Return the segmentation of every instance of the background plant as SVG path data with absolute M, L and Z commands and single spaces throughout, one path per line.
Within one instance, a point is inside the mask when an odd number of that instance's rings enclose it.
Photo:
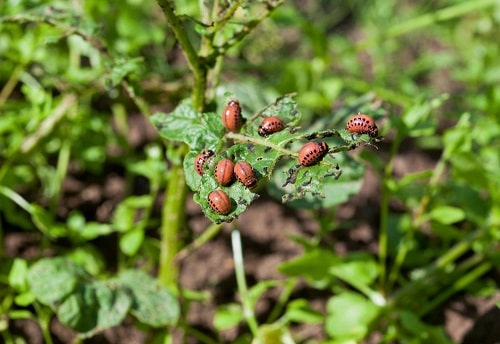
M 53 305 L 79 298 L 83 289 L 99 296 L 81 300 L 95 312 L 111 309 L 98 325 L 103 328 L 117 324 L 129 310 L 134 317 L 133 297 L 121 297 L 131 286 L 116 281 L 137 264 L 148 270 L 158 266 L 159 281 L 183 297 L 185 310 L 199 296 L 177 287 L 178 273 L 174 259 L 181 247 L 185 255 L 217 233 L 221 226 L 212 226 L 189 247 L 178 240 L 186 225 L 184 207 L 190 175 L 183 173 L 197 148 L 165 142 L 131 144 L 127 137 L 131 119 L 154 112 L 169 112 L 187 97 L 195 115 L 212 113 L 218 116 L 228 94 L 241 98 L 246 116 L 251 116 L 290 92 L 297 93 L 292 101 L 301 113 L 301 135 L 342 128 L 346 117 L 357 110 L 373 113 L 385 138 L 378 151 L 368 148 L 358 156 L 338 159 L 343 175 L 334 183 L 316 186 L 328 195 L 343 197 L 309 198 L 288 205 L 311 209 L 321 228 L 315 237 L 298 239 L 304 246 L 304 255 L 282 265 L 281 272 L 294 277 L 287 281 L 261 281 L 247 289 L 242 278 L 243 260 L 236 267 L 244 305 L 223 305 L 214 323 L 218 330 L 236 325 L 245 316 L 254 336 L 290 338 L 291 323 L 323 323 L 326 335 L 333 343 L 363 339 L 378 331 L 385 334 L 382 341 L 448 342 L 441 329 L 425 324 L 429 314 L 456 292 L 490 295 L 496 286 L 487 273 L 498 263 L 498 117 L 499 109 L 497 61 L 498 9 L 494 1 L 447 2 L 432 4 L 405 4 L 391 1 L 338 3 L 321 1 L 304 4 L 214 2 L 209 10 L 193 2 L 175 2 L 107 4 L 89 1 L 79 5 L 56 1 L 36 3 L 10 3 L 2 5 L 1 54 L 0 181 L 2 233 L 21 230 L 36 234 L 41 248 L 34 258 L 2 258 L 2 314 L 9 318 L 37 318 L 49 343 L 52 311 L 76 330 L 94 336 L 93 323 L 83 323 Z M 330 243 L 336 231 L 354 224 L 336 221 L 334 205 L 344 201 L 361 187 L 362 163 L 372 167 L 382 180 L 377 252 L 352 252 L 345 256 L 334 254 Z M 72 210 L 64 181 L 72 176 L 86 184 L 101 184 L 111 170 L 125 180 L 112 214 L 100 206 L 112 197 L 104 195 Z M 46 278 L 55 277 L 60 261 L 40 258 L 48 254 L 61 256 L 86 268 L 65 268 L 74 282 L 66 292 L 48 301 L 33 279 L 38 267 L 48 264 Z M 438 157 L 435 167 L 399 175 L 397 159 L 401 151 L 428 152 Z M 298 276 L 305 278 L 313 289 L 327 290 L 331 295 L 324 313 L 310 307 L 308 300 L 292 298 Z M 284 287 L 279 302 L 264 324 L 259 324 L 251 314 L 260 295 L 274 286 Z M 284 192 L 280 187 L 292 157 L 282 157 L 264 191 L 280 200 Z M 177 327 L 205 342 L 212 341 L 181 319 Z M 176 306 L 171 306 L 159 326 L 176 323 Z M 6 342 L 15 340 L 5 319 L 0 328 Z M 154 202 L 165 190 L 165 201 L 159 210 Z M 227 134 L 216 146 L 239 138 Z M 351 309 L 353 317 L 344 317 L 338 309 Z M 108 296 L 113 294 L 119 302 L 110 304 Z M 159 324 L 135 317 L 151 327 Z M 317 209 L 328 207 L 333 215 Z M 163 161 L 165 146 L 168 164 Z

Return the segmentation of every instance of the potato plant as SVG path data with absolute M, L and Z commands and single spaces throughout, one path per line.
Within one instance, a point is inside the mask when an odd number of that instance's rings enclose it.
M 10 1 L 0 3 L 0 331 L 4 343 L 26 342 L 12 330 L 17 320 L 36 322 L 45 343 L 57 342 L 52 323 L 57 319 L 72 334 L 75 342 L 98 340 L 102 332 L 127 325 L 146 334 L 146 341 L 171 343 L 178 339 L 203 343 L 219 343 L 225 330 L 234 329 L 236 343 L 369 342 L 452 343 L 451 335 L 432 318 L 456 295 L 492 296 L 499 287 L 494 275 L 499 263 L 500 214 L 498 53 L 498 0 L 403 5 L 396 1 L 351 2 L 263 0 L 255 1 L 129 1 L 117 3 L 92 0 L 82 2 L 52 1 Z M 318 226 L 317 232 L 289 238 L 301 246 L 303 253 L 278 265 L 281 278 L 247 282 L 244 246 L 238 220 L 264 194 L 285 208 L 305 212 Z M 179 269 L 184 259 L 219 235 L 225 226 L 229 226 L 238 299 L 218 305 L 214 319 L 209 319 L 213 334 L 200 331 L 188 321 L 191 304 L 210 300 L 210 295 L 183 287 Z M 337 232 L 354 229 L 365 213 L 377 213 L 369 228 L 375 239 L 371 247 L 336 252 Z M 362 184 L 368 170 L 380 183 L 376 204 L 366 202 L 360 214 L 341 220 L 337 210 L 357 194 L 364 198 L 372 185 Z M 196 237 L 189 227 L 185 202 L 191 197 L 211 223 Z M 400 173 L 401 157 L 407 153 L 432 155 L 431 165 L 418 171 L 415 160 L 407 161 L 408 171 Z M 270 290 L 279 290 L 272 309 L 265 317 L 257 312 L 259 300 Z M 33 239 L 35 248 L 22 253 L 9 246 L 13 234 Z M 301 338 L 294 332 L 296 324 L 321 328 L 316 339 Z M 309 298 L 294 294 L 300 287 L 323 296 L 321 309 Z M 223 159 L 234 161 L 233 171 L 215 172 Z M 235 100 L 241 108 L 241 120 L 230 124 L 234 111 Z M 133 130 L 144 130 L 145 142 L 133 140 Z

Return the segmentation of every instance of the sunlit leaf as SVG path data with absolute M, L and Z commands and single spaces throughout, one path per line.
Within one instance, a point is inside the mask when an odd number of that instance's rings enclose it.
M 224 129 L 219 116 L 214 113 L 199 113 L 192 108 L 187 101 L 182 103 L 170 113 L 157 113 L 150 117 L 150 120 L 157 129 L 162 137 L 168 140 L 182 142 L 186 143 L 192 150 L 200 151 L 205 148 L 210 149 L 214 149 L 221 146 Z
M 238 304 L 232 303 L 219 307 L 214 317 L 214 326 L 219 330 L 223 330 L 231 328 L 237 326 L 240 322 L 244 320 L 244 316 L 242 307 Z
M 378 307 L 360 295 L 350 292 L 344 292 L 330 298 L 327 304 L 327 309 L 328 313 L 325 325 L 326 332 L 331 336 L 335 338 L 341 338 L 347 340 L 360 340 L 368 334 L 372 323 L 380 313 L 382 309 Z
M 160 327 L 175 323 L 179 317 L 180 311 L 180 307 L 176 298 L 163 286 L 157 280 L 140 270 L 126 270 L 117 277 L 116 281 L 120 286 L 125 287 L 130 291 L 133 302 L 131 306 L 131 314 L 136 317 L 139 321 L 154 327 Z
M 60 258 L 45 258 L 38 261 L 29 269 L 28 276 L 28 282 L 31 290 L 37 299 L 42 303 L 51 306 L 53 306 L 74 291 L 77 286 L 81 281 L 88 280 L 90 276 L 83 268 L 67 259 L 59 257 Z

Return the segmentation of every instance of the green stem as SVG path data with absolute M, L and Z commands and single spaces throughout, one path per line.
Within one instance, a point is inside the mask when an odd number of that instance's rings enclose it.
M 439 10 L 406 20 L 404 20 L 399 24 L 393 26 L 384 32 L 379 34 L 372 35 L 366 39 L 359 42 L 355 46 L 357 51 L 365 50 L 371 46 L 379 43 L 380 41 L 398 37 L 410 32 L 432 25 L 438 22 L 449 20 L 466 14 L 475 11 L 497 4 L 499 0 L 477 0 L 475 1 L 467 1 Z
M 62 142 L 61 147 L 59 151 L 56 170 L 57 182 L 57 191 L 51 200 L 50 205 L 50 213 L 55 215 L 57 207 L 59 203 L 63 181 L 67 173 L 68 168 L 71 154 L 71 140 L 65 138 Z
M 272 149 L 284 155 L 295 157 L 298 157 L 298 153 L 292 151 L 287 149 L 285 149 L 268 141 L 267 140 L 248 136 L 241 134 L 229 132 L 225 136 L 233 140 L 241 142 L 250 143 L 267 147 Z
M 33 148 L 37 147 L 40 142 L 43 138 L 48 137 L 52 132 L 54 128 L 64 117 L 68 111 L 68 110 L 72 108 L 77 101 L 77 97 L 73 94 L 68 94 L 63 97 L 60 103 L 53 111 L 39 126 L 36 132 L 26 137 L 21 146 L 19 150 L 23 154 L 28 154 Z
M 283 312 L 289 301 L 292 293 L 298 281 L 295 277 L 290 279 L 286 280 L 282 291 L 275 305 L 271 311 L 265 323 L 272 323 L 276 321 Z
M 443 292 L 436 296 L 425 302 L 423 308 L 419 309 L 418 313 L 420 316 L 424 316 L 448 299 L 454 294 L 462 290 L 470 284 L 478 279 L 490 270 L 494 266 L 489 262 L 484 262 L 478 266 L 468 273 L 464 275 L 458 279 L 450 286 L 446 288 Z
M 448 266 L 453 263 L 467 252 L 471 248 L 473 244 L 478 238 L 478 234 L 483 231 L 480 231 L 472 233 L 467 240 L 461 241 L 454 246 L 443 255 L 434 263 L 433 267 L 439 269 L 444 269 Z
M 389 201 L 391 193 L 386 183 L 387 181 L 391 179 L 394 158 L 398 150 L 404 134 L 399 134 L 395 139 L 390 150 L 388 163 L 386 165 L 384 171 L 381 200 L 380 208 L 381 208 L 379 232 L 379 261 L 380 277 L 379 281 L 381 289 L 384 295 L 388 295 L 387 266 L 388 244 L 388 235 Z
M 283 4 L 285 0 L 279 0 L 275 2 L 269 1 L 265 4 L 267 5 L 266 11 L 258 17 L 245 23 L 240 30 L 234 33 L 232 37 L 228 39 L 222 44 L 214 47 L 213 55 L 208 58 L 211 59 L 218 56 L 224 55 L 226 51 L 235 45 L 243 40 L 249 33 L 253 31 L 258 24 L 266 18 L 271 15 L 274 10 Z M 221 25 L 225 25 L 225 22 L 221 22 Z M 234 2 L 238 3 L 239 6 L 239 2 Z
M 184 29 L 181 22 L 177 16 L 176 16 L 172 7 L 173 3 L 167 0 L 156 0 L 162 9 L 168 24 L 171 29 L 172 30 L 186 57 L 188 65 L 195 78 L 193 93 L 193 107 L 197 110 L 201 112 L 205 104 L 206 78 L 206 74 L 207 70 L 204 64 L 202 64 L 198 55 L 189 38 L 187 33 Z
M 421 224 L 422 220 L 428 205 L 431 199 L 437 190 L 436 186 L 445 171 L 446 164 L 443 158 L 438 161 L 438 162 L 429 181 L 429 193 L 423 196 L 412 220 L 412 228 L 418 228 Z M 388 283 L 389 289 L 393 286 L 399 274 L 399 272 L 404 262 L 409 251 L 408 245 L 402 244 L 398 250 L 395 258 L 395 262 L 391 269 Z M 408 234 L 404 241 L 409 241 L 413 235 L 413 229 L 407 232 Z
M 175 264 L 175 258 L 179 249 L 178 236 L 185 223 L 185 214 L 184 209 L 188 191 L 185 181 L 185 177 L 182 164 L 172 164 L 167 183 L 166 199 L 163 206 L 162 223 L 161 234 L 162 232 L 162 244 L 160 258 L 160 264 L 159 279 L 163 284 L 172 286 L 177 283 L 178 269 Z M 187 33 L 184 29 L 180 20 L 175 14 L 172 7 L 173 3 L 167 0 L 157 0 L 164 13 L 167 22 L 174 34 L 186 57 L 188 65 L 195 79 L 192 95 L 194 108 L 201 112 L 205 106 L 206 78 L 207 69 L 200 61 L 199 57 L 189 38 Z M 178 151 L 181 162 L 183 159 L 185 146 L 181 146 Z
M 40 305 L 36 302 L 33 305 L 35 309 L 38 316 L 38 322 L 41 328 L 44 339 L 44 343 L 48 344 L 52 344 L 54 342 L 53 341 L 50 334 L 50 327 L 51 313 L 43 308 L 45 307 Z
M 403 107 L 407 107 L 411 106 L 413 99 L 402 92 L 393 91 L 387 87 L 382 87 L 375 84 L 371 81 L 355 78 L 343 77 L 343 83 L 346 87 L 361 93 L 373 92 L 377 94 L 377 96 L 391 103 L 397 104 Z
M 184 248 L 179 252 L 175 258 L 176 261 L 181 261 L 186 257 L 192 252 L 198 248 L 201 247 L 213 238 L 220 232 L 222 228 L 222 224 L 212 224 L 198 237 L 188 246 Z
M 136 95 L 135 91 L 131 85 L 125 80 L 123 79 L 120 84 L 126 93 L 129 97 L 134 103 L 142 114 L 146 117 L 150 115 L 150 111 L 148 106 L 144 100 Z
M 185 332 L 190 335 L 194 337 L 198 340 L 199 343 L 208 344 L 216 344 L 220 343 L 220 342 L 213 339 L 207 334 L 201 330 L 197 330 L 196 328 L 188 326 L 185 327 Z
M 445 282 L 446 277 L 445 274 L 449 275 L 454 272 L 459 273 L 468 269 L 474 265 L 480 263 L 483 257 L 478 255 L 474 255 L 465 261 L 457 263 L 470 249 L 475 241 L 476 242 L 481 235 L 487 233 L 486 229 L 481 229 L 473 233 L 465 240 L 458 243 L 454 246 L 438 259 L 428 268 L 422 272 L 422 277 L 407 284 L 397 292 L 393 299 L 395 303 L 405 302 L 405 300 L 414 300 L 417 296 L 423 300 L 429 296 L 433 299 L 436 297 L 432 295 L 436 290 L 429 290 L 431 286 L 435 288 L 437 284 Z M 454 271 L 448 272 L 450 268 Z
M 179 249 L 179 234 L 185 223 L 185 214 L 184 209 L 188 191 L 185 181 L 185 177 L 182 164 L 173 163 L 169 175 L 167 182 L 166 198 L 163 204 L 161 234 L 162 232 L 162 242 L 161 246 L 159 279 L 165 285 L 173 286 L 177 283 L 178 269 L 175 264 L 175 258 Z M 193 107 L 199 111 L 203 111 L 205 104 L 206 78 L 207 69 L 204 65 L 200 63 L 200 59 L 195 49 L 190 41 L 187 33 L 184 29 L 180 20 L 175 14 L 172 7 L 173 3 L 167 0 L 156 0 L 162 9 L 170 29 L 172 30 L 186 57 L 188 65 L 195 79 L 192 95 L 193 101 Z M 183 161 L 185 145 L 178 148 L 179 161 Z
M 253 336 L 258 339 L 259 338 L 258 328 L 258 324 L 253 310 L 250 303 L 248 290 L 246 282 L 244 269 L 242 249 L 241 239 L 240 232 L 236 229 L 234 229 L 231 234 L 231 239 L 235 269 L 236 276 L 238 288 L 242 302 L 244 316 L 251 331 Z M 257 343 L 261 342 L 257 339 Z
M 27 212 L 31 214 L 32 212 L 32 207 L 30 203 L 24 199 L 21 195 L 17 193 L 13 190 L 4 186 L 0 185 L 0 194 L 6 197 L 16 204 L 20 207 Z
M 10 78 L 9 78 L 0 92 L 0 105 L 3 105 L 14 89 L 17 84 L 19 80 L 19 76 L 20 76 L 24 69 L 24 65 L 18 65 L 11 74 Z
M 498 4 L 498 0 L 478 0 L 474 1 L 470 1 L 461 3 L 430 13 L 405 21 L 400 24 L 394 26 L 389 29 L 386 34 L 389 38 L 393 38 L 439 22 L 452 19 L 483 8 Z
M 178 251 L 179 243 L 178 235 L 184 226 L 185 220 L 185 212 L 184 212 L 187 190 L 184 173 L 182 165 L 175 165 L 171 167 L 168 176 L 168 181 L 167 185 L 166 198 L 163 204 L 162 215 L 161 233 L 162 237 L 161 241 L 160 264 L 159 279 L 164 285 L 171 286 L 175 286 L 177 282 L 178 270 L 174 261 Z

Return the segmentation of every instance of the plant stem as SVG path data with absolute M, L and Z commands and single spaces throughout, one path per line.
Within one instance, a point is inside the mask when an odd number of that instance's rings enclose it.
M 32 214 L 32 208 L 31 204 L 27 201 L 19 194 L 13 190 L 4 186 L 0 185 L 0 195 L 2 195 L 9 199 L 13 202 L 15 203 L 24 210 L 29 213 Z
M 240 30 L 234 33 L 232 37 L 228 39 L 222 44 L 214 47 L 214 53 L 210 58 L 212 59 L 217 56 L 224 55 L 226 51 L 235 45 L 243 40 L 249 33 L 253 31 L 257 25 L 270 15 L 274 10 L 283 4 L 285 0 L 279 0 L 274 3 L 270 1 L 266 2 L 267 7 L 265 12 L 258 17 L 245 23 Z M 225 25 L 226 22 L 224 18 L 217 26 L 221 25 Z M 234 11 L 238 8 L 233 5 L 229 11 Z M 234 3 L 240 6 L 239 1 Z M 227 12 L 232 15 L 234 13 Z
M 387 267 L 388 243 L 388 229 L 389 207 L 390 191 L 386 183 L 391 179 L 394 158 L 398 150 L 404 134 L 398 134 L 394 140 L 390 150 L 388 162 L 385 166 L 383 178 L 380 212 L 379 241 L 379 259 L 380 277 L 379 281 L 382 293 L 386 296 L 388 294 Z
M 186 326 L 185 329 L 186 333 L 191 335 L 196 338 L 196 339 L 199 343 L 208 344 L 216 344 L 221 343 L 213 339 L 207 334 L 203 331 L 195 328 L 194 327 Z
M 148 106 L 144 100 L 136 95 L 135 91 L 131 85 L 124 79 L 123 79 L 120 84 L 126 93 L 129 97 L 135 104 L 141 113 L 146 117 L 150 115 L 150 111 Z
M 58 206 L 61 195 L 61 187 L 68 170 L 71 152 L 71 141 L 66 138 L 61 142 L 61 147 L 59 151 L 56 170 L 57 181 L 57 191 L 52 198 L 50 202 L 50 213 L 55 215 Z
M 490 270 L 494 266 L 489 262 L 482 262 L 481 264 L 468 273 L 462 276 L 458 279 L 450 286 L 443 292 L 435 297 L 429 300 L 424 304 L 423 308 L 418 311 L 419 316 L 423 316 L 427 314 L 435 308 L 440 305 L 454 294 L 459 291 L 463 289 L 471 283 L 475 281 Z
M 185 223 L 185 201 L 187 197 L 187 188 L 182 164 L 173 163 L 169 175 L 167 185 L 166 198 L 163 205 L 162 224 L 161 232 L 162 234 L 162 242 L 160 258 L 160 264 L 159 279 L 165 285 L 173 286 L 177 283 L 178 269 L 175 264 L 175 257 L 179 249 L 178 235 Z M 183 51 L 195 80 L 192 94 L 193 104 L 193 108 L 202 112 L 205 106 L 206 76 L 207 70 L 205 65 L 201 64 L 197 53 L 190 41 L 187 33 L 182 26 L 180 19 L 175 15 L 172 7 L 173 3 L 167 0 L 157 0 L 166 18 L 167 23 L 173 32 Z M 181 146 L 178 150 L 180 161 L 182 161 L 185 154 L 186 146 Z
M 77 99 L 76 95 L 72 94 L 66 94 L 63 98 L 58 106 L 54 109 L 52 113 L 42 121 L 38 128 L 36 132 L 26 137 L 21 146 L 19 150 L 22 154 L 26 154 L 30 153 L 33 148 L 37 147 L 40 142 L 43 138 L 48 137 L 52 132 L 54 128 L 64 117 L 71 108 L 77 103 Z
M 432 300 L 432 304 L 436 298 L 440 298 L 441 302 L 457 291 L 457 281 L 450 285 L 450 294 L 448 291 L 438 294 L 436 288 L 439 288 L 439 282 L 453 277 L 452 274 L 458 275 L 458 281 L 475 276 L 477 278 L 485 272 L 477 275 L 473 272 L 468 273 L 465 278 L 463 273 L 475 265 L 483 266 L 485 263 L 482 255 L 476 254 L 463 261 L 459 262 L 483 233 L 485 234 L 486 229 L 482 228 L 468 236 L 468 238 L 458 243 L 450 249 L 423 272 L 423 276 L 407 284 L 397 292 L 393 299 L 395 304 L 402 302 L 404 303 L 409 300 L 414 301 L 416 296 L 422 300 Z M 422 311 L 418 312 L 424 314 L 429 310 L 429 306 L 426 302 L 425 307 L 426 311 Z M 424 306 L 419 303 L 419 308 Z M 459 284 L 464 288 L 464 284 Z M 480 268 L 478 266 L 475 271 Z M 471 279 L 468 283 L 472 282 Z
M 193 97 L 193 107 L 198 111 L 202 112 L 205 105 L 206 75 L 207 70 L 204 64 L 201 63 L 198 55 L 189 38 L 187 33 L 182 26 L 181 22 L 172 9 L 173 3 L 167 0 L 156 0 L 162 9 L 168 23 L 182 49 L 187 61 L 189 67 L 195 79 L 194 87 L 192 95 Z
M 50 334 L 50 324 L 51 314 L 50 312 L 45 310 L 44 307 L 35 302 L 33 305 L 35 309 L 38 316 L 38 322 L 40 325 L 42 332 L 44 340 L 44 343 L 48 344 L 52 344 L 54 342 L 53 341 Z
M 182 260 L 192 252 L 198 248 L 201 247 L 213 238 L 219 233 L 222 228 L 222 224 L 212 224 L 198 237 L 188 246 L 184 248 L 176 255 L 175 260 L 180 261 Z
M 419 16 L 409 20 L 404 21 L 400 24 L 391 27 L 386 33 L 389 38 L 393 38 L 409 32 L 414 31 L 423 27 L 431 25 L 441 21 L 449 20 L 466 14 L 476 10 L 498 4 L 498 0 L 478 0 L 474 1 L 469 1 L 450 6 L 437 11 Z
M 449 20 L 466 14 L 475 11 L 497 4 L 499 0 L 477 0 L 475 1 L 468 1 L 447 7 L 439 10 L 406 20 L 402 20 L 400 24 L 395 25 L 383 32 L 376 33 L 355 44 L 356 51 L 362 51 L 378 43 L 382 40 L 393 39 L 413 31 L 415 31 L 434 24 L 438 22 Z
M 250 143 L 263 146 L 268 147 L 287 156 L 298 157 L 298 153 L 283 148 L 270 142 L 263 139 L 248 136 L 241 134 L 230 132 L 228 132 L 225 136 L 236 141 Z
M 174 261 L 178 251 L 179 243 L 178 234 L 184 225 L 185 221 L 185 214 L 184 210 L 187 193 L 187 188 L 183 169 L 182 165 L 173 165 L 170 170 L 168 176 L 168 180 L 166 193 L 162 211 L 161 240 L 160 264 L 159 279 L 163 285 L 172 287 L 176 285 L 177 281 L 178 271 Z
M 234 229 L 231 234 L 231 239 L 235 269 L 236 276 L 238 288 L 241 297 L 244 316 L 251 331 L 254 338 L 258 338 L 259 335 L 258 330 L 258 324 L 254 313 L 249 301 L 248 289 L 247 286 L 245 276 L 243 260 L 242 248 L 240 232 L 236 229 Z M 258 340 L 257 343 L 261 343 Z
M 290 299 L 290 297 L 297 283 L 298 279 L 295 278 L 291 278 L 286 280 L 284 284 L 283 289 L 275 305 L 272 309 L 265 323 L 273 323 L 278 319 L 279 315 L 283 313 L 283 310 L 287 305 Z
M 19 80 L 19 76 L 20 76 L 24 69 L 24 65 L 18 65 L 11 74 L 10 78 L 8 80 L 3 87 L 0 92 L 0 105 L 3 105 L 14 89 L 17 84 Z
M 422 197 L 418 207 L 413 216 L 412 221 L 412 229 L 408 233 L 409 236 L 413 235 L 413 229 L 418 228 L 421 224 L 423 216 L 430 201 L 433 196 L 437 190 L 436 186 L 445 171 L 446 164 L 444 158 L 441 158 L 438 162 L 434 169 L 431 177 L 428 184 L 430 192 Z M 390 289 L 395 283 L 401 267 L 405 260 L 408 253 L 408 245 L 402 245 L 398 251 L 396 256 L 395 261 L 391 269 L 388 283 Z M 451 253 L 448 250 L 447 254 Z

